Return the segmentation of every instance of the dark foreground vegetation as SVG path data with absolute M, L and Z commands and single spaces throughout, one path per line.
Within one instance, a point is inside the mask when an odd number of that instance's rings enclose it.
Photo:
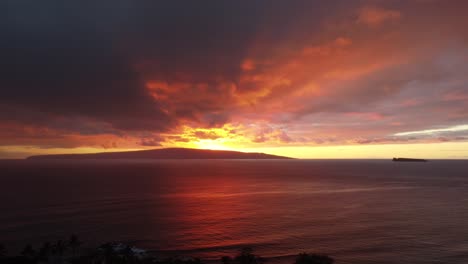
M 106 243 L 96 248 L 86 249 L 82 247 L 82 243 L 76 235 L 72 235 L 67 241 L 59 240 L 53 243 L 46 242 L 40 247 L 36 249 L 31 245 L 26 245 L 19 255 L 13 256 L 9 255 L 4 245 L 0 244 L 0 263 L 5 264 L 83 264 L 85 263 L 96 264 L 144 264 L 148 263 L 159 264 L 203 264 L 203 260 L 196 258 L 159 258 L 143 250 L 120 243 Z M 225 264 L 261 264 L 268 261 L 254 254 L 252 249 L 247 247 L 240 250 L 239 254 L 233 257 L 228 256 L 224 256 L 220 259 L 220 263 Z M 300 253 L 293 264 L 331 264 L 335 261 L 330 257 L 325 255 Z

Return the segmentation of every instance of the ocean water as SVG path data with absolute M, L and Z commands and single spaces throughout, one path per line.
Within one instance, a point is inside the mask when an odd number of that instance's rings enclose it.
M 126 241 L 161 255 L 195 256 L 208 260 L 218 259 L 224 255 L 235 255 L 241 247 L 250 246 L 259 255 L 275 263 L 291 263 L 299 252 L 315 252 L 329 254 L 339 263 L 468 263 L 468 161 L 433 161 L 426 163 L 398 163 L 380 160 L 167 160 L 120 160 L 116 161 L 0 161 L 0 240 L 11 252 L 29 243 L 38 245 L 43 242 L 66 238 L 74 232 L 90 246 L 109 241 Z

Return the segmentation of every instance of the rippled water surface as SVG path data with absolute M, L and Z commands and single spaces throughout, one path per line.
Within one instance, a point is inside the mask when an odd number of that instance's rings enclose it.
M 77 233 L 88 245 L 117 240 L 128 241 L 161 254 L 198 256 L 207 259 L 216 259 L 223 255 L 233 255 L 243 246 L 252 246 L 256 253 L 277 262 L 290 263 L 293 256 L 303 251 L 320 252 L 331 255 L 340 263 L 468 263 L 468 161 L 433 161 L 426 163 L 394 163 L 390 161 L 234 160 L 179 160 L 155 161 L 141 160 L 137 161 L 64 161 L 60 162 L 0 161 L 0 242 L 14 249 L 30 242 L 36 243 L 68 237 L 72 233 Z

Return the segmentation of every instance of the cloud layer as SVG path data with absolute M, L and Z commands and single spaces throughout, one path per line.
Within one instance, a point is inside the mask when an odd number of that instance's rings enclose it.
M 468 124 L 468 34 L 465 27 L 468 21 L 464 13 L 468 5 L 461 1 L 287 1 L 223 1 L 191 2 L 127 1 L 123 0 L 94 3 L 47 1 L 5 1 L 0 4 L 0 56 L 2 60 L 0 67 L 0 146 L 29 146 L 37 148 L 74 148 L 78 147 L 117 148 L 140 148 L 166 146 L 214 146 L 214 142 L 233 148 L 280 146 L 295 146 L 462 141 L 468 139 L 468 130 L 445 134 L 443 129 Z M 403 133 L 410 131 L 432 131 L 439 133 Z

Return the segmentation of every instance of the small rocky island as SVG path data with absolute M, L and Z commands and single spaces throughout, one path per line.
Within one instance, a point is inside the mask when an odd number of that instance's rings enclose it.
M 405 158 L 393 158 L 393 161 L 396 162 L 427 162 L 427 160 L 423 159 L 406 158 Z

